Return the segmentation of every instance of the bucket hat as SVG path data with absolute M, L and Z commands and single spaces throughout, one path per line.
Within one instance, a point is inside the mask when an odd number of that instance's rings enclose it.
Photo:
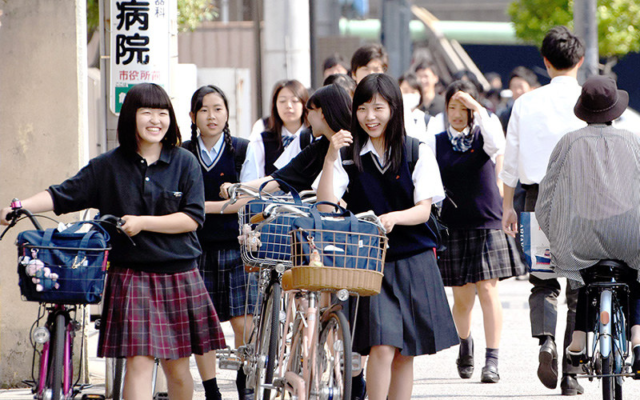
M 596 75 L 588 78 L 583 85 L 581 94 L 574 108 L 575 115 L 580 119 L 590 123 L 603 123 L 615 120 L 624 112 L 628 105 L 629 97 L 627 92 L 623 90 L 618 90 L 615 81 L 609 77 Z

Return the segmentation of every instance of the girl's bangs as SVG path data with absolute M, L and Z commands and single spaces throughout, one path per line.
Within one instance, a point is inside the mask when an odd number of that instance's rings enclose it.
M 169 98 L 165 91 L 161 87 L 157 86 L 152 86 L 153 89 L 147 90 L 141 92 L 140 101 L 138 108 L 144 108 L 167 109 L 171 109 L 171 103 Z

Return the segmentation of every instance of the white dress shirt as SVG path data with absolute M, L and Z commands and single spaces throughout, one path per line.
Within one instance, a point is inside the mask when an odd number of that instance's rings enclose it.
M 506 146 L 503 167 L 500 177 L 507 186 L 516 187 L 518 180 L 523 184 L 538 184 L 545 175 L 551 152 L 563 135 L 586 126 L 585 122 L 576 117 L 573 110 L 582 90 L 575 78 L 564 76 L 560 76 L 555 78 L 547 85 L 524 94 L 515 101 L 507 130 Z
M 483 150 L 490 156 L 494 163 L 497 155 L 504 155 L 505 143 L 504 135 L 500 121 L 496 114 L 489 114 L 485 108 L 481 108 L 480 112 L 474 112 L 474 124 L 480 127 L 484 142 Z M 445 123 L 446 113 L 439 113 L 429 121 L 424 139 L 419 138 L 430 147 L 435 155 L 435 136 L 443 132 L 447 129 Z
M 203 141 L 201 135 L 197 138 L 200 148 L 200 157 L 209 170 L 211 167 L 212 169 L 223 150 L 224 142 L 224 136 L 221 136 L 211 150 L 208 150 L 206 146 Z
M 241 182 L 246 182 L 261 178 L 265 176 L 264 170 L 265 166 L 265 151 L 263 139 L 261 134 L 260 134 L 250 139 L 247 149 L 246 157 L 241 176 Z M 294 157 L 300 152 L 300 145 L 298 140 L 297 151 L 287 152 L 289 159 L 283 158 L 284 153 L 279 157 L 277 161 L 282 160 L 284 166 Z M 281 132 L 282 136 L 293 136 L 298 137 L 300 133 L 305 127 L 303 124 L 295 133 L 290 133 L 283 125 Z M 285 149 L 285 151 L 294 144 L 292 141 Z
M 445 197 L 443 186 L 438 165 L 433 152 L 422 142 L 419 148 L 419 156 L 412 174 L 412 179 L 414 186 L 414 202 L 417 203 L 422 200 L 431 199 L 433 204 L 442 201 Z M 349 176 L 343 167 L 340 155 L 334 164 L 334 177 L 333 182 L 334 194 L 338 199 L 342 198 L 349 184 Z M 369 139 L 360 151 L 360 155 L 363 156 L 370 152 L 378 159 L 380 165 L 386 165 L 386 160 L 382 160 Z M 316 192 L 317 190 L 322 173 L 314 181 L 312 187 Z

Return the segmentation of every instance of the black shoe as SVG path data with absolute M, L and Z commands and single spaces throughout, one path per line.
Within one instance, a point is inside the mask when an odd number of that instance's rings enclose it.
M 571 396 L 580 395 L 584 393 L 584 389 L 578 382 L 575 376 L 569 375 L 564 375 L 562 378 L 560 386 L 561 386 L 561 392 L 563 396 Z
M 558 362 L 556 345 L 552 338 L 548 337 L 542 345 L 539 354 L 539 365 L 537 373 L 540 380 L 547 388 L 554 389 L 557 387 L 558 373 Z
M 457 368 L 459 375 L 462 379 L 470 379 L 474 371 L 474 359 L 473 355 L 464 355 L 466 356 L 461 356 L 456 360 Z
M 498 383 L 500 379 L 498 372 L 496 367 L 492 365 L 488 365 L 484 367 L 483 367 L 482 371 L 481 380 L 482 383 Z
M 251 389 L 243 389 L 241 393 L 239 393 L 239 400 L 254 400 L 254 391 Z
M 586 355 L 586 351 L 584 348 L 581 352 L 576 352 L 570 351 L 567 347 L 566 351 L 566 355 L 570 362 L 572 366 L 577 367 L 588 362 L 588 358 Z

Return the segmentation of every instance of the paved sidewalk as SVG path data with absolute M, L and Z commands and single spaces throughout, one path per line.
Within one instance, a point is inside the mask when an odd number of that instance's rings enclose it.
M 459 400 L 464 399 L 531 399 L 542 400 L 561 399 L 560 388 L 549 390 L 540 383 L 536 375 L 538 350 L 537 341 L 530 337 L 528 297 L 532 286 L 526 281 L 518 281 L 511 279 L 500 283 L 500 290 L 504 316 L 503 332 L 500 353 L 500 368 L 501 381 L 497 384 L 483 384 L 479 382 L 481 369 L 483 365 L 485 345 L 481 309 L 478 301 L 474 308 L 472 329 L 475 345 L 476 371 L 471 379 L 463 380 L 458 377 L 455 365 L 458 350 L 457 346 L 432 356 L 424 356 L 415 358 L 413 399 L 427 398 Z M 96 357 L 90 357 L 90 376 L 95 386 L 85 393 L 104 393 L 104 379 L 105 371 L 104 360 Z M 236 371 L 220 370 L 218 380 L 224 399 L 237 399 L 235 384 Z M 581 379 L 581 383 L 585 388 L 585 394 L 575 400 L 594 400 L 602 398 L 600 382 Z M 640 400 L 640 381 L 624 380 L 625 400 Z M 29 390 L 0 390 L 0 399 L 20 400 L 33 398 Z M 195 364 L 192 358 L 191 369 L 195 383 L 194 399 L 204 399 L 203 388 Z M 566 306 L 561 299 L 557 335 L 563 336 L 566 313 Z M 96 354 L 97 332 L 91 332 L 89 354 Z M 232 343 L 230 326 L 227 322 L 223 326 L 228 343 Z M 451 290 L 447 289 L 450 304 L 452 304 Z

